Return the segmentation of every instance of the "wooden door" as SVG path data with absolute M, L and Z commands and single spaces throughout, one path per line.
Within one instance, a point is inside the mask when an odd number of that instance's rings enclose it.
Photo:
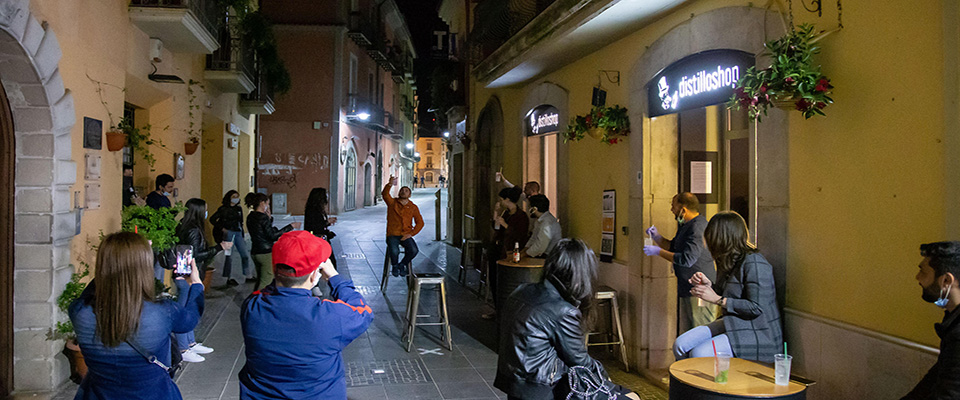
M 0 172 L 0 208 L 0 398 L 5 398 L 13 389 L 13 296 L 14 234 L 14 212 L 15 158 L 14 129 L 12 115 L 4 89 L 0 84 Z

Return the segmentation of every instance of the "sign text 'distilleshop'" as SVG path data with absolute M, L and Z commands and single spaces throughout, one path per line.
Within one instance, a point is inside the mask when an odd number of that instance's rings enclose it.
M 647 85 L 648 95 L 648 116 L 653 117 L 706 106 L 723 103 L 731 97 L 736 83 L 749 67 L 754 66 L 754 55 L 742 51 L 721 49 L 723 50 L 710 50 L 692 55 L 675 62 L 658 73 Z

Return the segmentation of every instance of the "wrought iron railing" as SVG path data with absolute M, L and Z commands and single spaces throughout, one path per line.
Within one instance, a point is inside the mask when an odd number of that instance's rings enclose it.
M 263 75 L 262 73 L 256 75 L 255 82 L 255 89 L 247 94 L 241 94 L 241 99 L 244 101 L 258 101 L 273 104 L 274 92 L 273 88 Z
M 371 22 L 369 17 L 360 11 L 349 12 L 348 23 L 348 34 L 359 46 L 369 46 L 377 40 L 377 33 L 375 28 L 375 24 Z
M 130 5 L 132 7 L 175 8 L 187 9 L 196 17 L 211 35 L 215 35 L 220 29 L 223 19 L 223 11 L 216 0 L 131 0 Z
M 239 29 L 233 21 L 229 21 L 220 31 L 220 47 L 213 53 L 207 56 L 207 70 L 218 71 L 229 71 L 240 72 L 245 74 L 252 79 L 256 78 L 255 69 L 255 54 L 250 47 L 241 37 L 239 33 Z

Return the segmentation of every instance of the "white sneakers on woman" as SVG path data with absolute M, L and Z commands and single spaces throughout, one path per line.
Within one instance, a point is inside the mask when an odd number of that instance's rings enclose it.
M 195 363 L 202 362 L 206 359 L 200 354 L 208 354 L 214 351 L 214 349 L 206 346 L 204 346 L 200 343 L 197 343 L 192 346 L 186 351 L 182 353 L 182 360 L 186 362 L 190 362 Z

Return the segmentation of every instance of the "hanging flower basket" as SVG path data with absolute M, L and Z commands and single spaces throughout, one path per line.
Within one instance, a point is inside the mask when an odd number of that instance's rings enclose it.
M 113 152 L 122 150 L 126 143 L 127 136 L 124 132 L 117 130 L 111 130 L 106 132 L 107 150 Z
M 197 150 L 199 146 L 199 142 L 189 141 L 184 143 L 184 148 L 185 146 L 184 152 L 186 155 L 190 155 L 194 154 Z
M 817 115 L 825 115 L 823 109 L 834 101 L 830 96 L 833 87 L 829 79 L 820 72 L 820 65 L 813 65 L 813 56 L 821 51 L 815 43 L 824 36 L 815 34 L 813 25 L 805 24 L 782 37 L 766 43 L 764 55 L 770 57 L 772 64 L 763 70 L 752 66 L 737 83 L 735 93 L 727 104 L 736 109 L 747 108 L 750 117 L 759 120 L 771 106 L 789 110 L 795 109 L 803 113 L 805 119 Z
M 616 105 L 612 107 L 594 107 L 589 114 L 572 118 L 563 134 L 564 142 L 571 141 L 578 141 L 588 135 L 601 141 L 608 144 L 615 144 L 620 142 L 621 138 L 627 137 L 630 133 L 629 120 L 626 108 Z

